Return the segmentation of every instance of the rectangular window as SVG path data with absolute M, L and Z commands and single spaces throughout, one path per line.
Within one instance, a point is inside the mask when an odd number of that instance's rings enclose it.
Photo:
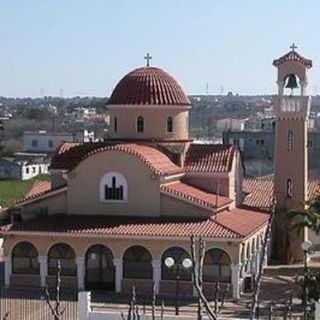
M 38 147 L 38 140 L 34 139 L 33 141 L 32 139 L 32 147 Z
M 52 140 L 48 140 L 48 146 L 49 148 L 53 148 L 53 141 Z

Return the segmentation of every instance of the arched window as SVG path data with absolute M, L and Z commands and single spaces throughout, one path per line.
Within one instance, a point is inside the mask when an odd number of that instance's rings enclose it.
M 126 201 L 127 199 L 127 182 L 123 175 L 121 173 L 115 172 L 110 172 L 101 178 L 100 183 L 100 201 L 104 202 L 111 201 Z
M 133 246 L 128 248 L 124 254 L 123 259 L 123 277 L 129 279 L 152 279 L 153 275 L 152 262 L 152 257 L 149 251 L 145 248 L 141 246 Z
M 76 256 L 74 250 L 68 245 L 64 243 L 60 243 L 53 246 L 52 246 L 48 254 L 48 274 L 51 275 L 56 275 L 57 273 L 57 265 L 58 261 L 60 261 L 61 269 L 61 275 L 64 276 L 76 276 L 77 274 L 76 262 L 75 260 Z
M 115 284 L 115 268 L 113 262 L 113 255 L 110 249 L 102 245 L 94 245 L 87 250 L 86 257 L 86 289 L 95 289 L 114 290 Z
M 162 260 L 162 264 L 161 268 L 162 272 L 162 280 L 175 280 L 177 275 L 177 267 L 179 270 L 179 275 L 181 280 L 190 281 L 191 281 L 191 267 L 188 271 L 184 269 L 182 264 L 183 260 L 187 258 L 190 259 L 190 257 L 186 250 L 182 248 L 178 247 L 171 247 L 163 253 Z M 174 258 L 175 264 L 172 268 L 168 268 L 165 264 L 165 260 L 169 257 Z
M 39 274 L 38 252 L 34 245 L 28 242 L 19 242 L 14 248 L 12 252 L 12 272 L 15 274 Z
M 114 117 L 114 132 L 117 133 L 118 129 L 118 122 L 117 117 Z
M 231 260 L 228 254 L 223 250 L 218 248 L 214 248 L 207 251 L 204 258 L 203 273 L 203 282 L 231 282 Z
M 171 116 L 167 118 L 167 123 L 166 127 L 168 128 L 166 128 L 168 133 L 172 133 L 173 131 L 173 119 Z
M 143 132 L 144 130 L 144 118 L 142 116 L 138 116 L 137 121 L 137 132 Z
M 292 181 L 291 179 L 287 179 L 286 185 L 287 195 L 288 198 L 292 198 L 292 192 L 293 190 Z
M 293 148 L 293 133 L 290 129 L 288 132 L 287 141 L 287 147 L 288 151 L 291 151 Z

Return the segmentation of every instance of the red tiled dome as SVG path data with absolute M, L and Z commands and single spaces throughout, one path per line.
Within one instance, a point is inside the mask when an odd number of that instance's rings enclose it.
M 110 105 L 124 105 L 129 104 L 142 105 L 191 105 L 190 101 L 184 92 L 182 88 L 175 79 L 163 70 L 155 67 L 145 67 L 136 69 L 129 73 L 120 80 L 113 92 L 107 104 Z

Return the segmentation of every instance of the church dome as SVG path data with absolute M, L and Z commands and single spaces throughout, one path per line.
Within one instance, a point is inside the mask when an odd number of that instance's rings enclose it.
M 190 106 L 191 105 L 190 101 L 177 81 L 173 77 L 163 70 L 159 68 L 147 66 L 133 70 L 121 79 L 115 88 L 107 104 L 110 105 L 168 105 Z

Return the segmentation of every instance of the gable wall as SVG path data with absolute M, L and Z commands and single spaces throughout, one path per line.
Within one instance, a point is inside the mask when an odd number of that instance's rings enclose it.
M 23 206 L 22 209 L 23 215 L 23 219 L 26 219 L 32 215 L 35 214 L 42 212 L 46 212 L 50 215 L 53 214 L 66 213 L 67 211 L 67 192 L 65 191 L 37 201 L 31 203 Z
M 200 208 L 184 201 L 180 200 L 164 194 L 161 194 L 161 216 L 166 216 L 189 217 L 207 217 L 212 215 L 213 211 Z
M 140 160 L 134 156 L 123 152 L 111 151 L 105 151 L 93 155 L 81 162 L 73 171 L 68 174 L 68 213 L 74 214 L 95 215 L 122 215 L 145 216 L 160 216 L 160 207 L 159 178 Z M 100 202 L 99 196 L 100 180 L 105 174 L 112 171 L 121 173 L 126 178 L 128 186 L 128 200 L 125 202 Z

